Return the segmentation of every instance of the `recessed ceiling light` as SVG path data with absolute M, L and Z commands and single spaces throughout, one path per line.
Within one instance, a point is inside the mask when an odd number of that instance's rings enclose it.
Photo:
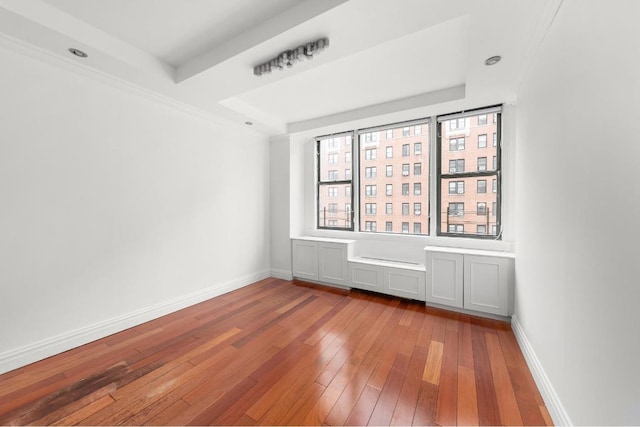
M 501 56 L 493 56 L 485 60 L 485 65 L 489 66 L 497 64 L 501 60 Z
M 69 52 L 76 56 L 81 58 L 85 58 L 88 57 L 88 54 L 78 49 L 74 48 L 68 48 Z
M 253 122 L 249 121 L 245 121 L 245 124 L 249 126 L 253 125 Z

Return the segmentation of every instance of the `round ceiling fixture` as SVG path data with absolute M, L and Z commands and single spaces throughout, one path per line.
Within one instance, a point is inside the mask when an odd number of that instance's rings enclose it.
M 494 65 L 501 61 L 501 56 L 493 56 L 485 60 L 485 65 L 489 66 Z
M 88 54 L 78 49 L 74 48 L 68 48 L 69 52 L 78 57 L 83 58 L 87 58 L 88 56 Z
M 250 126 L 253 125 L 253 122 L 249 121 L 245 121 L 245 125 L 246 125 Z

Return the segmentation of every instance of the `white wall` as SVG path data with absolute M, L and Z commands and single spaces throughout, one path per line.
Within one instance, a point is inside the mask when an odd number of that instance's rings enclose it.
M 290 231 L 290 195 L 291 191 L 290 184 L 290 144 L 288 135 L 271 138 L 270 145 L 270 191 L 271 197 L 270 201 L 271 223 L 270 233 L 271 239 L 270 245 L 271 249 L 271 276 L 287 279 L 291 278 L 291 246 L 289 237 Z
M 104 82 L 86 72 L 76 72 L 0 48 L 0 285 L 0 372 L 128 325 L 162 313 L 153 310 L 164 305 L 164 312 L 269 275 L 269 148 L 267 139 L 240 127 L 218 124 Z
M 640 51 L 639 2 L 633 0 L 593 1 L 565 0 L 533 66 L 518 95 L 516 184 L 517 200 L 516 317 L 570 420 L 576 424 L 640 424 L 640 333 L 638 255 L 640 204 L 638 169 L 640 157 Z

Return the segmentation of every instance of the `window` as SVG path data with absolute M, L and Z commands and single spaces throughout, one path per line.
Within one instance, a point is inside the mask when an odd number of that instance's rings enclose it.
M 365 224 L 365 231 L 375 232 L 377 227 L 376 226 L 376 221 L 366 221 Z
M 480 171 L 486 171 L 487 169 L 487 158 L 485 157 L 479 157 L 477 160 L 477 170 Z
M 486 234 L 486 225 L 477 225 L 477 234 L 482 235 Z
M 420 202 L 416 202 L 415 204 L 414 202 L 414 215 L 418 216 L 421 215 L 421 204 Z
M 448 215 L 451 216 L 464 216 L 464 203 L 458 203 L 449 203 L 448 210 Z
M 414 222 L 414 227 L 413 234 L 421 234 L 421 223 L 417 222 L 415 224 Z
M 482 135 L 478 135 L 478 148 L 486 148 L 487 146 L 487 135 L 485 134 L 480 134 Z
M 380 222 L 385 225 L 380 231 L 433 234 L 485 238 L 496 238 L 501 231 L 500 181 L 501 173 L 501 106 L 495 106 L 436 117 L 437 129 L 430 128 L 429 119 L 385 126 L 318 138 L 317 162 L 318 166 L 316 199 L 318 227 L 343 228 L 359 224 L 360 230 L 375 230 L 374 223 Z M 422 216 L 422 206 L 432 206 L 437 215 L 434 223 L 414 221 Z M 403 218 L 411 220 L 405 225 L 392 218 L 395 203 L 401 205 Z M 361 184 L 357 192 L 352 192 L 353 163 L 357 160 L 359 165 L 357 181 Z M 384 149 L 384 159 L 378 160 L 377 149 Z M 384 194 L 377 195 L 377 186 L 384 186 Z M 477 234 L 478 226 L 484 226 L 484 234 Z M 386 209 L 373 208 L 383 201 Z M 377 176 L 377 168 L 384 168 L 385 173 Z M 360 213 L 360 217 L 353 221 L 354 210 Z M 429 200 L 432 195 L 438 197 L 434 204 Z M 353 207 L 353 196 L 360 206 Z M 354 145 L 353 135 L 359 135 Z M 429 153 L 432 148 L 437 148 L 436 153 Z M 358 153 L 354 156 L 352 149 L 357 149 Z M 425 211 L 424 219 L 431 216 Z M 396 219 L 401 215 L 396 209 Z M 429 141 L 432 135 L 437 141 Z M 487 139 L 492 136 L 492 145 Z M 472 144 L 467 147 L 467 138 Z
M 377 172 L 377 168 L 375 167 L 366 167 L 365 170 L 365 177 L 368 178 L 376 178 Z
M 377 149 L 375 148 L 371 148 L 369 149 L 365 149 L 365 160 L 376 160 L 377 156 Z
M 464 194 L 464 181 L 452 181 L 450 182 L 449 183 L 449 194 Z
M 455 159 L 453 160 L 449 160 L 449 173 L 463 173 L 465 170 L 465 160 L 463 159 Z
M 376 203 L 366 203 L 365 206 L 365 214 L 368 215 L 375 215 L 377 212 L 377 207 Z
M 464 233 L 464 225 L 462 224 L 450 224 L 448 229 L 450 233 Z
M 360 184 L 359 192 L 353 195 L 358 198 L 359 227 L 363 232 L 367 227 L 367 221 L 376 223 L 380 225 L 376 232 L 401 233 L 400 222 L 393 217 L 412 218 L 413 203 L 421 203 L 421 208 L 429 203 L 428 193 L 430 137 L 428 120 L 417 120 L 409 123 L 394 124 L 359 131 L 357 148 L 359 156 L 354 155 L 354 162 L 360 158 L 358 176 Z M 383 141 L 368 141 L 366 134 L 377 134 Z M 379 158 L 369 150 L 382 150 Z M 408 227 L 406 232 L 411 233 L 413 229 Z M 373 211 L 373 204 L 380 208 Z M 420 132 L 420 136 L 416 136 L 415 132 Z M 410 175 L 413 169 L 415 177 Z M 426 220 L 422 224 L 429 224 Z
M 439 199 L 437 203 L 437 225 L 436 230 L 438 235 L 454 234 L 469 237 L 478 237 L 495 238 L 492 225 L 497 225 L 496 229 L 500 230 L 500 211 L 499 206 L 495 216 L 489 213 L 489 208 L 499 201 L 500 173 L 500 107 L 491 107 L 485 109 L 438 117 L 438 149 L 437 154 L 439 167 L 436 173 Z M 477 148 L 465 149 L 458 141 L 463 135 L 468 138 L 477 139 Z M 465 216 L 463 225 L 457 215 L 463 211 L 456 203 L 463 203 L 470 209 Z M 479 235 L 476 228 L 480 225 L 485 226 L 485 232 Z M 464 134 L 462 134 L 460 119 L 465 115 Z M 495 192 L 488 191 L 489 183 L 495 186 Z M 495 142 L 491 147 L 488 141 L 490 134 Z M 468 215 L 471 211 L 475 215 Z
M 351 220 L 352 186 L 351 176 L 352 164 L 352 146 L 351 141 L 352 133 L 345 133 L 329 137 L 320 137 L 316 139 L 317 167 L 317 228 L 325 228 L 353 230 L 353 225 Z M 344 158 L 344 163 L 340 162 Z
M 466 138 L 463 137 L 459 138 L 451 138 L 449 141 L 449 151 L 461 151 L 465 149 L 465 139 Z
M 486 215 L 487 212 L 486 207 L 486 203 L 484 202 L 477 202 L 477 215 Z
M 452 130 L 464 129 L 465 127 L 465 120 L 464 118 L 460 118 L 458 119 L 453 119 L 449 121 L 449 129 Z

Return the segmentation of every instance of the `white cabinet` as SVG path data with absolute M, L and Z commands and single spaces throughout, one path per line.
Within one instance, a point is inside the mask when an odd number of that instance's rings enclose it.
M 351 250 L 352 241 L 339 239 L 309 238 L 297 238 L 292 240 L 292 257 L 293 277 L 302 279 L 343 286 L 348 286 L 348 266 L 347 259 Z
M 511 287 L 514 275 L 514 259 L 513 254 L 489 251 L 425 247 L 427 276 L 426 287 L 426 301 L 444 305 L 503 316 L 510 316 L 510 300 L 512 292 Z
M 463 255 L 459 254 L 436 252 L 427 251 L 426 256 L 426 269 L 427 273 L 426 288 L 426 301 L 456 307 L 463 307 Z
M 362 258 L 355 258 L 349 262 L 349 269 L 350 287 L 373 291 L 406 298 L 423 301 L 425 300 L 425 284 L 424 269 L 422 266 L 393 262 L 386 262 L 382 260 L 372 261 Z
M 513 261 L 507 258 L 464 255 L 464 308 L 472 310 L 480 311 L 504 316 L 508 315 L 509 295 L 509 284 Z
M 298 278 L 310 280 L 318 280 L 318 246 L 317 242 L 302 240 L 292 240 L 293 270 L 293 276 Z

